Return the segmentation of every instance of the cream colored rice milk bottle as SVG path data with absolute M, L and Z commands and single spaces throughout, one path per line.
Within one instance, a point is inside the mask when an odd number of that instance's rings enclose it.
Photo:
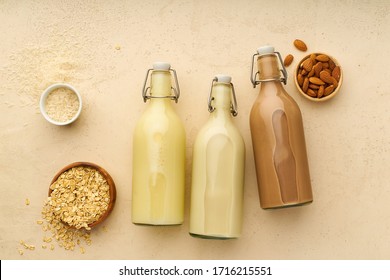
M 282 84 L 287 82 L 287 73 L 283 65 L 281 55 L 270 46 L 259 47 L 252 61 L 252 73 L 251 80 L 254 87 L 260 83 L 259 94 L 253 105 L 250 115 L 250 124 L 259 192 L 261 207 L 265 209 L 298 206 L 311 203 L 313 200 L 302 118 L 301 112 L 297 104 L 284 88 Z M 256 56 L 257 60 L 258 71 L 253 76 L 253 66 Z M 278 59 L 283 68 L 282 72 L 279 68 Z
M 145 102 L 149 100 L 148 106 L 136 125 L 133 140 L 133 166 L 132 189 L 132 220 L 133 224 L 156 225 L 177 225 L 183 223 L 184 215 L 185 169 L 185 133 L 183 125 L 172 106 L 172 100 L 177 102 L 180 94 L 176 73 L 171 67 L 169 63 L 158 62 L 153 64 L 153 69 L 148 70 L 144 84 L 143 97 Z M 172 78 L 175 78 L 176 88 L 172 87 Z M 150 87 L 146 87 L 149 76 L 151 81 Z
M 245 145 L 242 137 L 232 121 L 232 115 L 237 116 L 235 92 L 230 77 L 225 75 L 217 75 L 213 81 L 209 101 L 210 118 L 198 133 L 193 150 L 193 160 L 190 213 L 190 236 L 214 239 L 227 239 L 239 237 L 241 233 L 243 200 L 245 153 Z

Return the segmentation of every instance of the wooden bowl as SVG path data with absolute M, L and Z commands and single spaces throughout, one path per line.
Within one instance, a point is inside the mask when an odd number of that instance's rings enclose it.
M 304 92 L 298 82 L 298 75 L 305 60 L 309 58 L 312 55 L 310 54 L 306 56 L 302 59 L 299 62 L 296 67 L 294 75 L 294 80 L 296 87 L 301 95 L 305 97 L 305 98 L 315 102 L 319 102 L 326 101 L 333 98 L 334 97 L 338 94 L 341 86 L 343 82 L 343 73 L 342 68 L 336 59 L 328 54 L 319 52 L 316 52 L 315 55 L 325 55 L 329 57 L 334 63 L 335 65 L 340 67 L 340 76 L 337 87 L 328 95 L 320 98 L 316 97 L 313 97 Z
M 115 184 L 112 178 L 107 171 L 103 168 L 93 163 L 87 162 L 75 162 L 68 165 L 63 168 L 55 175 L 50 184 L 48 194 L 50 198 L 52 191 L 50 187 L 57 180 L 61 174 L 70 169 L 74 167 L 84 166 L 85 167 L 89 167 L 94 169 L 101 173 L 102 175 L 106 180 L 109 186 L 109 192 L 110 198 L 107 210 L 102 214 L 99 219 L 92 223 L 88 225 L 91 228 L 96 226 L 100 224 L 105 220 L 106 220 L 112 211 L 115 204 L 116 198 L 116 189 Z

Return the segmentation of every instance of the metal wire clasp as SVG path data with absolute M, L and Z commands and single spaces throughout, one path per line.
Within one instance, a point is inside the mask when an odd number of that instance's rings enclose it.
M 230 82 L 230 83 L 232 90 L 232 101 L 230 111 L 233 117 L 236 117 L 238 114 L 237 107 L 237 103 L 236 96 L 233 83 Z M 214 85 L 215 82 L 218 82 L 218 78 L 216 77 L 212 80 L 210 92 L 208 100 L 208 109 L 210 113 L 214 111 L 216 109 L 211 104 L 214 99 L 214 98 L 212 95 L 212 89 Z
M 175 70 L 171 68 L 167 71 L 171 72 L 172 75 L 174 79 L 176 88 L 172 87 L 171 88 L 172 92 L 173 90 L 173 95 L 162 96 L 156 97 L 158 96 L 152 96 L 150 93 L 150 86 L 146 87 L 150 74 L 154 69 L 148 69 L 146 75 L 142 92 L 142 96 L 145 103 L 148 99 L 155 98 L 168 98 L 172 100 L 175 100 L 175 103 L 177 103 L 180 96 L 180 90 L 177 75 Z
M 270 55 L 268 54 L 263 54 L 261 55 L 257 53 L 254 54 L 252 58 L 251 75 L 251 77 L 250 78 L 254 88 L 259 84 L 262 82 L 273 81 L 278 80 L 282 82 L 286 85 L 287 81 L 287 72 L 285 67 L 281 56 L 279 52 L 274 52 L 278 57 L 281 65 L 282 67 L 283 68 L 279 70 L 281 71 L 283 76 L 279 78 L 262 79 L 256 80 L 256 78 L 259 74 L 259 72 L 258 70 L 255 74 L 254 71 L 254 65 L 255 59 L 258 55 L 258 57 L 266 55 Z

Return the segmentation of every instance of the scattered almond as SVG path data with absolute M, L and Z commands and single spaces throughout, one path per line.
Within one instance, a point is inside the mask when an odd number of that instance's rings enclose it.
M 305 51 L 307 50 L 307 46 L 306 45 L 302 40 L 298 39 L 297 39 L 295 40 L 294 41 L 294 45 L 297 49 L 301 51 Z
M 285 57 L 284 62 L 284 66 L 286 66 L 286 67 L 290 65 L 291 65 L 292 62 L 294 58 L 292 54 L 289 54 Z

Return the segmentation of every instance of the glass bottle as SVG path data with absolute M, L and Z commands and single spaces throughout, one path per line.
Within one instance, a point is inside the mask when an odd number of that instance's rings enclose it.
M 233 86 L 230 76 L 218 75 L 213 79 L 209 100 L 210 117 L 206 123 L 199 132 L 194 143 L 191 196 L 190 219 L 190 236 L 215 239 L 227 239 L 239 237 L 241 233 L 244 181 L 245 147 L 243 139 L 233 122 L 232 117 L 237 115 L 236 100 Z
M 250 115 L 250 125 L 260 200 L 261 207 L 265 209 L 272 208 L 279 208 L 303 205 L 313 201 L 306 147 L 301 112 L 297 104 L 285 90 L 282 83 L 286 84 L 287 78 L 287 73 L 283 65 L 280 54 L 270 46 L 264 46 L 257 49 L 257 54 L 253 55 L 251 79 L 254 87 L 260 83 L 260 92 L 253 105 Z M 258 72 L 253 76 L 253 66 L 256 56 L 257 60 Z M 283 69 L 279 69 L 278 58 Z
M 153 64 L 153 69 L 148 69 L 143 90 L 144 103 L 149 99 L 149 104 L 136 125 L 133 140 L 133 166 L 132 189 L 132 222 L 136 224 L 155 225 L 177 225 L 183 223 L 184 215 L 185 171 L 185 133 L 183 125 L 172 106 L 172 100 L 178 101 L 180 93 L 176 73 L 171 67 L 169 63 L 158 62 Z M 176 89 L 172 87 L 172 74 L 176 83 Z M 150 73 L 150 87 L 146 87 Z

